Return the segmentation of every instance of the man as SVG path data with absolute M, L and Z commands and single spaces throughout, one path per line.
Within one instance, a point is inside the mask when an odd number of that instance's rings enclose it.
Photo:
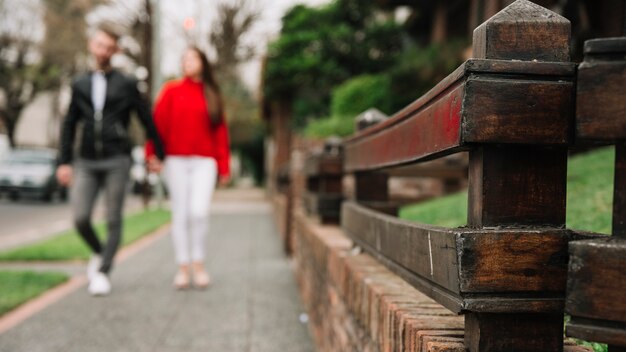
M 87 268 L 87 274 L 89 281 L 88 291 L 95 296 L 110 294 L 111 286 L 108 275 L 111 269 L 114 256 L 120 243 L 124 200 L 131 162 L 130 155 L 131 145 L 127 134 L 131 110 L 136 111 L 148 135 L 155 143 L 156 157 L 147 163 L 152 171 L 159 171 L 164 154 L 162 145 L 153 123 L 149 105 L 137 90 L 137 81 L 124 75 L 111 67 L 111 58 L 118 50 L 118 36 L 113 30 L 101 26 L 91 37 L 89 43 L 89 51 L 93 59 L 93 71 L 77 76 L 72 85 L 72 98 L 67 115 L 62 125 L 61 134 L 59 164 L 56 175 L 59 182 L 63 185 L 71 185 L 71 201 L 76 229 L 93 252 Z M 104 190 L 106 203 L 107 237 L 106 243 L 101 244 L 91 224 L 92 210 L 99 190 Z M 77 129 L 81 131 L 78 158 L 73 158 L 73 148 Z

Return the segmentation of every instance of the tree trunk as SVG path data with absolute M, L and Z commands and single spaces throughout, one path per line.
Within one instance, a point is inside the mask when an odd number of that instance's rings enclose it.
M 16 127 L 15 121 L 14 121 L 9 117 L 9 118 L 4 120 L 5 125 L 10 145 L 12 149 L 16 147 L 15 136 L 14 137 L 15 129 L 15 125 Z

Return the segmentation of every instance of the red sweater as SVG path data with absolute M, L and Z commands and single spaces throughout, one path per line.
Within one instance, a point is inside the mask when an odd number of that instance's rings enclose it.
M 180 80 L 166 82 L 156 102 L 154 114 L 154 122 L 165 148 L 165 156 L 195 156 L 214 157 L 217 162 L 219 175 L 229 175 L 229 165 L 230 153 L 228 132 L 225 122 L 216 127 L 211 125 L 207 110 L 207 103 L 204 97 L 202 83 L 187 78 Z M 146 145 L 146 157 L 154 156 L 154 147 L 151 140 Z

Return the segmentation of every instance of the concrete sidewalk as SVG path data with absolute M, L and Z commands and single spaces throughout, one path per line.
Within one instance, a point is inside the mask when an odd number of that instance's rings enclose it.
M 258 191 L 243 193 L 246 197 L 218 194 L 212 218 L 212 230 L 207 242 L 208 267 L 212 275 L 213 285 L 206 291 L 176 291 L 171 288 L 171 282 L 176 270 L 169 236 L 164 236 L 148 247 L 117 266 L 112 274 L 113 292 L 109 297 L 95 298 L 89 296 L 84 286 L 17 326 L 0 335 L 0 351 L 64 351 L 260 351 L 298 352 L 315 350 L 306 325 L 298 319 L 303 312 L 288 259 L 283 255 L 280 242 L 271 218 L 269 205 L 258 198 Z

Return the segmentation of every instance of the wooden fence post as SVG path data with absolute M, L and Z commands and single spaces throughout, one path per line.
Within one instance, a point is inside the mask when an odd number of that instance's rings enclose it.
M 342 150 L 341 139 L 337 137 L 330 137 L 325 141 L 324 150 L 309 155 L 305 161 L 304 172 L 306 176 L 306 190 L 302 197 L 304 207 L 309 215 L 319 218 L 321 224 L 338 224 L 340 217 L 341 202 L 343 198 L 343 154 Z
M 389 203 L 389 174 L 375 171 L 373 172 L 369 171 L 367 172 L 358 172 L 354 173 L 354 197 L 356 201 L 378 211 L 393 215 L 397 214 L 397 206 L 394 206 Z M 355 126 L 358 131 L 364 130 L 388 119 L 388 116 L 373 108 L 367 110 L 355 117 Z
M 566 181 L 567 169 L 567 146 L 532 146 L 505 144 L 486 144 L 470 152 L 469 183 L 468 226 L 475 228 L 518 227 L 536 226 L 561 228 L 565 226 Z M 481 59 L 563 62 L 569 61 L 570 22 L 564 18 L 529 1 L 519 0 L 485 22 L 474 31 L 473 40 L 474 57 Z M 468 312 L 465 317 L 465 336 L 466 346 L 471 352 L 532 351 L 563 351 L 563 313 L 538 311 L 533 313 L 484 313 Z M 508 107 L 507 99 L 518 107 L 520 103 L 511 99 L 519 96 L 503 90 L 498 97 L 498 106 Z M 542 119 L 542 112 L 532 110 L 537 102 L 528 99 L 525 107 L 530 112 L 527 119 Z M 486 116 L 485 122 L 497 124 L 497 119 L 490 119 Z M 485 114 L 494 107 L 485 105 Z M 542 97 L 549 100 L 552 96 L 548 94 Z M 507 114 L 500 114 L 505 119 Z
M 591 341 L 608 343 L 610 352 L 626 352 L 626 272 L 624 268 L 626 264 L 626 70 L 626 37 L 589 40 L 585 44 L 585 59 L 578 69 L 577 88 L 576 135 L 577 143 L 608 144 L 615 144 L 616 149 L 615 162 L 612 236 L 593 240 L 572 242 L 569 246 L 570 258 L 567 287 L 566 310 L 572 317 L 566 328 L 567 335 Z

